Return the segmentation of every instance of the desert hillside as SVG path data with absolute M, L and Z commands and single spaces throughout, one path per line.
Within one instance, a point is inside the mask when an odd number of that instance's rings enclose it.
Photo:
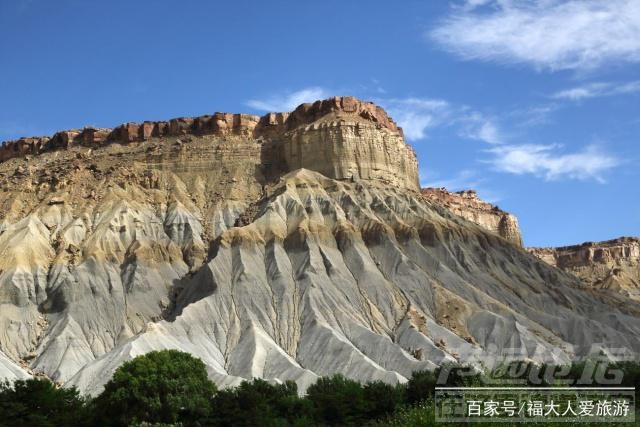
M 37 373 L 96 394 L 122 362 L 155 349 L 175 348 L 190 352 L 205 361 L 210 377 L 220 385 L 237 384 L 246 377 L 296 381 L 302 390 L 320 376 L 338 373 L 363 381 L 403 382 L 414 370 L 429 369 L 446 361 L 474 361 L 488 355 L 566 361 L 594 350 L 624 348 L 632 355 L 640 354 L 640 303 L 624 294 L 595 292 L 592 286 L 525 251 L 515 217 L 490 207 L 472 194 L 447 194 L 446 190 L 420 191 L 416 156 L 397 125 L 380 107 L 347 96 L 302 105 L 290 113 L 272 113 L 262 116 L 223 113 L 164 121 L 125 124 L 113 129 L 84 128 L 4 143 L 0 152 L 0 373 L 8 379 Z

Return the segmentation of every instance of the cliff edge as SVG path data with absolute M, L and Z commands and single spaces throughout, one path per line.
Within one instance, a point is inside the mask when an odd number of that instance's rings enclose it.
M 508 213 L 493 205 L 480 199 L 475 191 L 471 190 L 467 190 L 456 192 L 451 192 L 443 188 L 422 188 L 422 196 L 428 200 L 443 206 L 455 214 L 484 228 L 500 236 L 514 244 L 521 247 L 523 246 L 523 242 L 517 218 L 512 214 Z
M 405 143 L 402 130 L 381 107 L 348 96 L 332 98 L 300 105 L 292 113 L 269 113 L 261 117 L 246 114 L 218 113 L 196 117 L 183 117 L 162 121 L 128 122 L 112 129 L 91 127 L 61 131 L 49 137 L 24 137 L 16 140 L 3 142 L 0 148 L 0 163 L 12 159 L 81 146 L 95 148 L 111 144 L 133 144 L 156 139 L 194 136 L 239 137 L 254 141 L 261 146 L 259 162 L 265 170 L 265 175 L 273 177 L 301 168 L 317 171 L 330 178 L 339 179 L 367 179 L 380 180 L 397 187 L 419 190 L 417 158 L 413 149 Z
M 517 236 L 505 213 L 477 199 L 473 193 L 451 194 L 439 190 L 442 200 L 431 200 L 419 191 L 414 151 L 404 143 L 401 129 L 377 106 L 345 96 L 303 105 L 290 113 L 271 113 L 262 117 L 224 113 L 158 122 L 128 123 L 113 129 L 89 128 L 60 132 L 49 138 L 25 138 L 3 145 L 0 177 L 0 379 L 40 375 L 96 395 L 118 366 L 142 353 L 171 347 L 202 358 L 212 379 L 221 387 L 257 377 L 275 381 L 295 381 L 301 391 L 321 377 L 338 373 L 360 381 L 405 382 L 413 372 L 456 361 L 468 363 L 499 355 L 539 361 L 568 361 L 597 345 L 640 354 L 640 304 L 616 293 L 594 295 L 576 277 L 552 267 L 505 240 Z M 454 215 L 450 209 L 477 221 L 483 228 Z
M 549 264 L 576 275 L 587 285 L 595 289 L 617 292 L 637 301 L 640 301 L 640 238 L 634 237 L 620 237 L 620 238 L 599 242 L 586 242 L 581 244 L 561 247 L 535 248 L 528 248 L 528 251 Z

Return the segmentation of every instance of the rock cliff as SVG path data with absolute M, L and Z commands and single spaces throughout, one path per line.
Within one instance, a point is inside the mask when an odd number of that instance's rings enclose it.
M 401 131 L 379 107 L 350 98 L 335 98 L 298 107 L 294 112 L 257 116 L 225 114 L 123 125 L 115 129 L 96 129 L 61 132 L 50 138 L 23 139 L 4 146 L 0 172 L 0 373 L 5 378 L 39 373 L 89 393 L 98 393 L 115 369 L 126 360 L 155 349 L 175 348 L 193 353 L 205 362 L 210 376 L 222 387 L 251 377 L 297 381 L 301 391 L 321 375 L 339 373 L 363 381 L 403 382 L 416 370 L 455 360 L 474 362 L 486 356 L 566 361 L 593 351 L 624 348 L 628 356 L 640 354 L 640 304 L 617 294 L 595 294 L 576 278 L 545 263 L 500 236 L 514 237 L 513 227 L 487 229 L 451 212 L 419 192 L 414 152 L 404 144 Z
M 17 140 L 4 142 L 0 148 L 0 162 L 37 154 L 75 147 L 97 148 L 110 144 L 127 144 L 169 137 L 210 136 L 224 137 L 235 136 L 255 140 L 261 147 L 259 163 L 271 173 L 282 173 L 301 168 L 316 170 L 334 179 L 374 179 L 383 181 L 395 186 L 415 190 L 419 190 L 417 160 L 413 149 L 404 142 L 402 131 L 383 109 L 369 102 L 364 102 L 352 97 L 336 97 L 325 100 L 301 105 L 291 113 L 270 113 L 262 117 L 244 114 L 217 113 L 193 118 L 177 118 L 166 121 L 146 121 L 142 123 L 125 123 L 113 129 L 89 127 L 58 132 L 51 137 L 25 137 Z
M 619 293 L 640 302 L 640 239 L 632 237 L 622 237 L 616 239 L 600 242 L 588 242 L 577 245 L 553 248 L 529 248 L 528 251 L 549 264 L 576 275 L 588 286 L 600 290 Z
M 443 188 L 422 188 L 422 195 L 428 200 L 441 205 L 457 215 L 479 225 L 484 228 L 495 233 L 514 244 L 521 246 L 523 245 L 521 234 L 517 219 L 514 215 L 504 211 L 493 205 L 480 199 L 475 191 L 469 190 L 455 192 L 451 192 Z

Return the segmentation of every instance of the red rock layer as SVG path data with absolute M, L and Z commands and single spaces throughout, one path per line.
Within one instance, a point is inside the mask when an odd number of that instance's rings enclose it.
M 352 97 L 336 97 L 301 105 L 291 113 L 269 113 L 261 117 L 245 114 L 218 113 L 190 118 L 184 117 L 172 119 L 168 121 L 146 121 L 142 123 L 125 123 L 113 129 L 90 127 L 61 131 L 50 137 L 24 137 L 17 140 L 4 142 L 0 148 L 0 162 L 17 157 L 68 148 L 74 145 L 93 146 L 112 142 L 125 143 L 143 141 L 156 137 L 188 135 L 215 135 L 219 136 L 236 135 L 256 138 L 273 139 L 288 131 L 314 122 L 328 116 L 334 119 L 348 119 L 353 118 L 368 121 L 402 135 L 402 131 L 383 109 L 369 102 L 364 102 Z

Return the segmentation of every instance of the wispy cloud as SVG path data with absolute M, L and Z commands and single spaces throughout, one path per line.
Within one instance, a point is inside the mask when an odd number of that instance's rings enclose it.
M 620 161 L 612 155 L 606 153 L 595 145 L 588 146 L 581 151 L 570 153 L 562 153 L 562 147 L 556 144 L 550 145 L 526 144 L 524 145 L 503 145 L 487 150 L 495 156 L 489 161 L 497 171 L 519 175 L 530 174 L 541 177 L 547 180 L 555 180 L 566 178 L 584 180 L 591 179 L 604 183 L 603 173 L 619 165 Z
M 402 126 L 407 141 L 417 141 L 427 139 L 432 130 L 446 128 L 460 137 L 481 141 L 491 147 L 483 151 L 491 156 L 479 162 L 490 164 L 495 171 L 519 175 L 529 174 L 548 180 L 571 179 L 604 181 L 604 173 L 620 164 L 619 160 L 595 145 L 591 145 L 573 152 L 566 152 L 562 146 L 557 144 L 517 144 L 512 142 L 514 137 L 503 130 L 501 124 L 506 118 L 488 115 L 464 105 L 456 105 L 442 99 L 422 97 L 409 97 L 405 98 L 379 98 L 373 100 L 383 107 Z M 331 92 L 319 87 L 311 87 L 270 97 L 263 100 L 251 100 L 246 103 L 259 110 L 272 111 L 290 111 L 303 102 L 310 102 L 331 96 Z M 423 174 L 422 186 L 443 187 L 454 190 L 481 187 L 481 179 L 473 170 L 462 170 L 456 174 L 445 178 Z M 531 121 L 544 121 L 547 115 L 557 108 L 554 103 L 507 114 L 511 119 L 514 114 Z M 590 90 L 628 91 L 635 90 L 636 81 L 620 86 L 593 86 Z
M 422 140 L 428 137 L 429 130 L 434 128 L 452 126 L 460 136 L 492 143 L 500 143 L 501 136 L 500 131 L 493 120 L 466 106 L 453 105 L 443 99 L 423 97 L 390 98 L 382 97 L 377 97 L 372 100 L 384 108 L 389 114 L 403 129 L 405 138 L 410 141 Z M 294 91 L 284 92 L 261 99 L 252 99 L 245 103 L 252 108 L 262 111 L 291 111 L 304 102 L 311 102 L 334 95 L 327 89 L 320 87 L 309 87 Z M 377 94 L 384 94 L 384 89 L 376 89 Z M 372 83 L 379 85 L 378 81 L 373 78 Z
M 413 141 L 423 139 L 427 136 L 427 129 L 441 125 L 447 120 L 450 114 L 450 105 L 445 101 L 440 99 L 408 97 L 406 98 L 377 98 L 373 100 L 383 107 L 403 129 L 406 139 Z M 296 91 L 284 92 L 261 99 L 252 99 L 245 103 L 252 108 L 262 111 L 291 111 L 301 104 L 327 98 L 335 94 L 323 87 L 308 87 Z M 372 82 L 376 85 L 374 90 L 379 94 L 386 93 L 379 85 L 378 81 L 373 78 Z
M 492 144 L 496 144 L 501 142 L 501 137 L 497 128 L 493 123 L 487 121 L 482 124 L 479 128 L 477 134 L 477 138 Z
M 330 96 L 330 92 L 326 89 L 321 87 L 307 87 L 297 91 L 275 94 L 263 99 L 253 99 L 246 102 L 248 106 L 257 110 L 274 112 L 291 111 L 301 104 L 308 102 L 312 102 L 317 100 L 326 98 Z
M 411 142 L 428 138 L 428 131 L 436 128 L 451 127 L 461 137 L 478 140 L 493 144 L 500 143 L 502 138 L 501 132 L 496 122 L 483 114 L 466 106 L 455 105 L 441 99 L 409 97 L 411 98 L 377 99 L 376 102 L 383 106 L 404 130 L 405 137 Z
M 640 3 L 636 0 L 612 0 L 604 1 L 582 0 L 532 0 L 524 1 L 502 0 L 468 0 L 451 9 L 451 13 L 427 34 L 427 38 L 465 59 L 474 59 L 507 63 L 523 63 L 532 65 L 537 69 L 560 70 L 589 70 L 616 62 L 640 62 Z
M 624 83 L 598 82 L 591 83 L 567 89 L 554 93 L 551 97 L 555 99 L 559 99 L 577 101 L 590 98 L 628 94 L 640 92 L 640 80 L 633 81 Z
M 451 112 L 449 103 L 441 99 L 419 98 L 406 98 L 404 99 L 380 99 L 379 102 L 403 129 L 406 138 L 413 141 L 423 139 L 427 136 L 427 130 L 440 125 L 447 120 Z
M 467 0 L 460 6 L 456 6 L 468 11 L 488 4 L 492 2 L 494 0 Z
M 553 102 L 545 104 L 531 106 L 524 108 L 515 109 L 506 114 L 510 122 L 519 127 L 527 127 L 540 125 L 549 122 L 551 114 L 558 110 L 562 106 L 557 102 Z
M 495 120 L 484 115 L 476 111 L 466 112 L 467 108 L 465 107 L 464 112 L 458 115 L 454 121 L 454 124 L 458 126 L 458 134 L 463 137 L 485 142 L 491 144 L 499 144 L 503 142 L 504 137 Z

